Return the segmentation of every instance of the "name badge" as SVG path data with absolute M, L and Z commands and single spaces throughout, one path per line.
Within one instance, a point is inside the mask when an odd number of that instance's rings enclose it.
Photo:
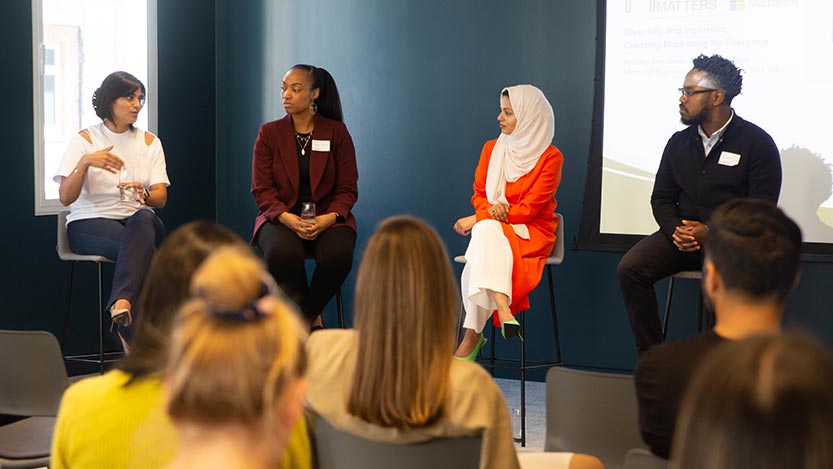
M 330 152 L 330 140 L 312 140 L 312 151 L 326 152 Z
M 726 151 L 723 151 L 720 156 L 718 164 L 726 166 L 734 166 L 738 165 L 741 157 L 741 155 L 739 154 Z

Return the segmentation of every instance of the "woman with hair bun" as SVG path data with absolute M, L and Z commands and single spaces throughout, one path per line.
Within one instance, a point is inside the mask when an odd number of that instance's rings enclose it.
M 281 119 L 262 124 L 254 146 L 251 190 L 259 210 L 255 223 L 252 241 L 264 253 L 269 271 L 287 295 L 298 304 L 304 317 L 313 330 L 322 328 L 321 312 L 350 272 L 356 237 L 356 224 L 352 209 L 358 197 L 356 157 L 352 139 L 344 123 L 338 90 L 332 76 L 323 68 L 300 64 L 294 66 L 284 75 L 281 86 L 281 97 L 287 115 Z M 316 265 L 311 281 L 307 282 L 305 260 L 310 257 L 315 260 Z M 313 211 L 304 210 L 311 205 Z
M 71 208 L 67 220 L 67 234 L 71 249 L 79 254 L 104 256 L 115 261 L 112 290 L 106 307 L 126 349 L 133 309 L 146 271 L 155 252 L 165 235 L 163 223 L 152 209 L 166 206 L 169 182 L 163 148 L 157 136 L 134 126 L 146 98 L 145 85 L 128 72 L 119 71 L 108 75 L 93 95 L 93 106 L 102 123 L 84 129 L 73 137 L 52 180 L 59 184 L 60 203 Z
M 181 308 L 174 329 L 165 377 L 168 394 L 167 412 L 179 432 L 179 450 L 170 467 L 276 468 L 280 464 L 292 430 L 301 416 L 304 386 L 305 353 L 302 345 L 307 333 L 292 306 L 286 301 L 274 296 L 277 292 L 262 264 L 249 250 L 231 247 L 217 249 L 194 274 L 191 285 L 192 300 Z

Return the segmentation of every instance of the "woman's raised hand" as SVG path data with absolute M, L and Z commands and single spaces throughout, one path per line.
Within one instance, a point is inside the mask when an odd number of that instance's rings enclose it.
M 465 217 L 461 218 L 456 221 L 453 227 L 455 231 L 459 234 L 464 236 L 468 235 L 471 231 L 473 226 L 476 222 L 476 215 L 472 215 Z
M 116 173 L 123 166 L 124 162 L 118 157 L 109 153 L 113 148 L 113 144 L 107 147 L 90 154 L 84 155 L 81 160 L 84 165 L 100 168 L 108 171 L 112 173 Z
M 508 219 L 509 205 L 499 203 L 494 205 L 490 207 L 488 211 L 491 217 L 496 220 L 504 223 L 508 223 Z

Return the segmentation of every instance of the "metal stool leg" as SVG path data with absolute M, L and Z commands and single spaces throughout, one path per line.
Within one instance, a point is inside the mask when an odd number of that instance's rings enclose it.
M 491 318 L 489 320 L 491 324 L 491 332 L 490 351 L 490 355 L 489 359 L 491 376 L 494 378 L 495 372 L 495 346 L 496 340 L 495 327 L 494 323 Z
M 345 327 L 343 309 L 343 302 L 342 295 L 341 286 L 339 286 L 336 293 L 336 297 L 338 317 L 338 323 L 340 328 L 344 329 Z
M 521 447 L 525 447 L 526 438 L 525 419 L 525 377 L 526 371 L 525 348 L 525 341 L 520 339 L 520 346 L 521 350 L 520 352 L 521 364 L 520 368 L 521 376 L 520 390 L 521 412 Z M 525 336 L 525 326 L 524 313 L 523 310 L 520 314 L 521 318 L 521 337 Z
M 554 297 L 553 275 L 552 274 L 551 266 L 548 263 L 547 270 L 549 285 L 549 294 L 552 318 L 553 334 L 555 350 L 555 360 L 556 364 L 562 364 L 558 331 L 557 320 L 556 305 Z
M 675 278 L 672 275 L 669 280 L 669 285 L 666 304 L 664 314 L 664 318 L 662 328 L 662 337 L 665 341 L 667 335 L 668 325 L 670 316 L 670 312 L 672 296 L 674 285 Z
M 99 368 L 100 374 L 103 374 L 104 368 L 104 360 L 103 341 L 104 329 L 103 316 L 104 312 L 103 287 L 103 272 L 102 274 L 103 267 L 101 262 L 96 262 L 98 269 L 98 288 L 99 306 L 98 310 L 99 330 Z
M 698 296 L 698 323 L 697 330 L 698 334 L 702 332 L 703 326 L 703 295 L 701 290 Z
M 62 336 L 61 347 L 62 355 L 66 355 L 66 345 L 68 340 L 69 330 L 69 321 L 71 310 L 72 289 L 75 261 L 70 261 L 70 265 L 67 286 L 65 306 L 65 312 Z

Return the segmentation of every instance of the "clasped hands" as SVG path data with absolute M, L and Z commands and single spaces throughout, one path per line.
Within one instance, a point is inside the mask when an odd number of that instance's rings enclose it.
M 701 249 L 708 232 L 708 227 L 701 222 L 688 220 L 682 220 L 683 225 L 676 227 L 672 237 L 674 245 L 682 252 L 693 252 Z
M 453 229 L 459 234 L 465 236 L 470 234 L 472 228 L 476 222 L 476 215 L 472 215 L 460 218 L 454 224 Z M 510 207 L 509 205 L 499 203 L 491 206 L 488 210 L 488 212 L 491 218 L 504 223 L 508 223 L 508 215 Z
M 335 223 L 338 215 L 334 212 L 323 214 L 315 217 L 315 223 L 310 223 L 302 219 L 298 216 L 289 212 L 283 212 L 278 218 L 280 222 L 289 228 L 301 238 L 307 240 L 314 240 L 323 232 Z

